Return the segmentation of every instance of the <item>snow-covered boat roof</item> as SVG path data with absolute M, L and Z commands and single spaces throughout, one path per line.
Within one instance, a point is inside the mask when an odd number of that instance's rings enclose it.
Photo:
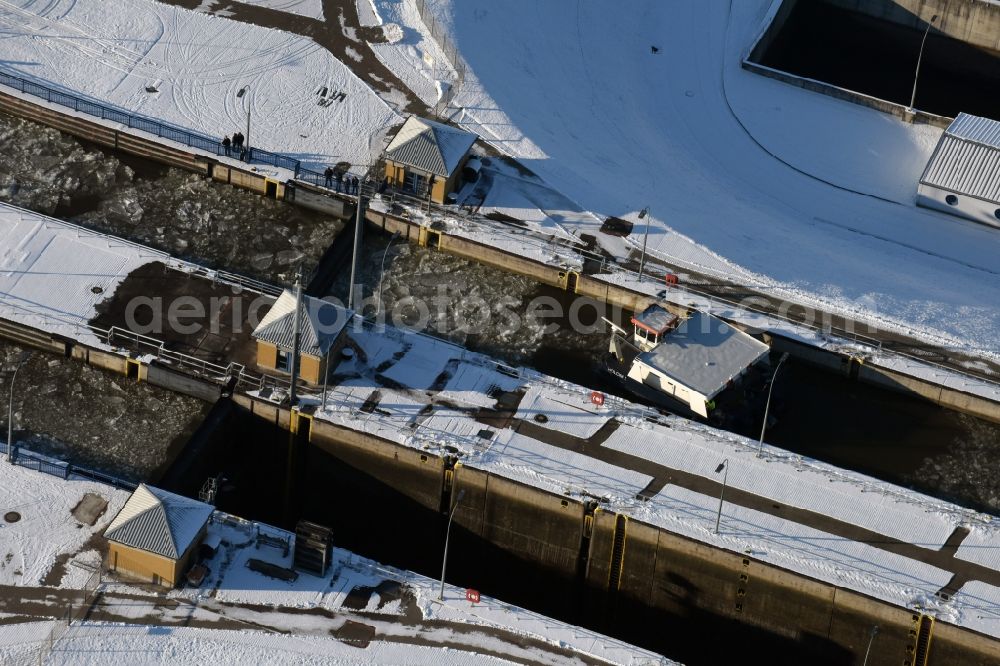
M 402 126 L 387 147 L 385 153 L 386 158 L 398 163 L 414 167 L 445 178 L 451 175 L 471 148 L 477 138 L 475 134 L 415 116 L 410 116 Z
M 211 505 L 146 485 L 140 484 L 107 529 L 105 535 L 111 541 L 173 559 L 179 559 L 191 545 L 214 511 Z
M 334 304 L 317 298 L 304 296 L 299 318 L 300 353 L 316 356 L 324 356 L 337 339 L 351 317 L 349 311 Z M 271 343 L 284 350 L 292 350 L 294 346 L 294 321 L 292 315 L 296 308 L 296 297 L 291 291 L 285 290 L 267 313 L 253 333 L 254 338 Z
M 653 368 L 679 383 L 694 390 L 710 399 L 724 389 L 729 381 L 768 353 L 770 347 L 717 318 L 699 311 L 693 311 L 689 317 L 683 322 L 653 350 L 639 355 L 635 360 Z
M 1000 204 L 1000 121 L 961 113 L 952 123 L 941 138 L 920 180 L 920 184 L 934 187 Z
M 652 304 L 641 313 L 636 314 L 631 318 L 632 323 L 650 332 L 661 335 L 674 325 L 679 318 L 658 304 Z

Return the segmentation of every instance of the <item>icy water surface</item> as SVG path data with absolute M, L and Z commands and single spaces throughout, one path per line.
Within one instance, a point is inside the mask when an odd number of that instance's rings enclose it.
M 273 282 L 292 283 L 297 264 L 314 265 L 344 226 L 336 219 L 272 200 L 178 169 L 159 166 L 128 157 L 108 153 L 34 123 L 0 114 L 0 200 L 163 250 L 173 255 L 215 268 L 224 268 Z
M 203 263 L 287 283 L 298 260 L 313 266 L 341 229 L 341 222 L 180 171 L 104 152 L 36 124 L 0 115 L 0 200 L 61 217 L 161 248 L 171 253 Z M 381 282 L 381 314 L 391 323 L 418 328 L 515 365 L 530 365 L 551 375 L 610 392 L 622 392 L 597 370 L 599 358 L 607 347 L 607 334 L 598 313 L 620 322 L 628 316 L 588 302 L 578 307 L 577 328 L 567 316 L 575 302 L 569 296 L 535 281 L 396 239 L 386 253 L 389 237 L 367 231 L 359 267 L 366 315 L 374 315 Z M 777 388 L 774 410 L 779 420 L 767 440 L 788 449 L 1000 514 L 1000 427 L 911 398 L 859 385 L 807 366 L 790 364 Z M 349 264 L 332 290 L 333 295 L 346 298 Z M 42 398 L 41 409 L 59 404 L 52 398 Z M 44 395 L 55 396 L 58 391 L 49 387 Z
M 24 442 L 31 450 L 134 480 L 156 480 L 201 423 L 210 408 L 208 403 L 91 367 L 78 361 L 36 351 L 17 374 L 14 394 L 14 421 L 18 442 Z M 0 429 L 5 440 L 8 414 L 6 402 L 12 370 L 23 348 L 0 341 L 0 381 L 3 388 L 4 407 L 0 412 Z

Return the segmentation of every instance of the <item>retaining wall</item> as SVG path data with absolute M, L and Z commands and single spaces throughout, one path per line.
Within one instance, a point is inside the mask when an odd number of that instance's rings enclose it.
M 840 654 L 845 662 L 860 660 L 867 647 L 872 626 L 879 625 L 878 638 L 873 642 L 870 663 L 908 663 L 915 645 L 918 613 L 753 559 L 753 555 L 721 550 L 634 519 L 627 520 L 619 586 L 614 586 L 613 547 L 617 513 L 600 508 L 595 511 L 581 501 L 536 488 L 458 462 L 452 469 L 445 459 L 326 422 L 312 421 L 308 441 L 363 474 L 371 475 L 425 508 L 445 513 L 458 492 L 464 494 L 455 509 L 454 526 L 519 559 L 536 564 L 539 575 L 573 580 L 588 590 L 588 612 L 621 618 L 633 613 L 658 612 L 681 628 L 687 621 L 721 621 L 759 628 L 775 639 L 817 653 Z M 936 623 L 927 665 L 990 664 L 998 647 L 994 639 L 946 623 Z M 241 394 L 233 400 L 256 415 L 286 428 L 297 420 L 288 410 Z

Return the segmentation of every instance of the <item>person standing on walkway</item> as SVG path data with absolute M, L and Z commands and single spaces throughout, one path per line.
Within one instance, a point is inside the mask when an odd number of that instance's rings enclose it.
M 227 157 L 230 156 L 230 152 L 231 140 L 229 136 L 230 135 L 226 135 L 221 142 L 222 148 L 223 146 L 224 153 Z
M 352 178 L 352 188 L 354 196 L 359 194 L 359 179 L 355 176 L 353 177 Z
M 341 192 L 344 176 L 344 174 L 338 170 L 336 173 L 336 190 L 339 194 Z
M 333 169 L 328 166 L 324 172 L 324 180 L 326 188 L 332 189 L 333 173 Z

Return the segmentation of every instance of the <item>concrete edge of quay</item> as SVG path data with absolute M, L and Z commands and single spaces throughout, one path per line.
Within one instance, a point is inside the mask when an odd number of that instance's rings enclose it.
M 351 217 L 355 205 L 351 197 L 344 197 L 311 185 L 292 180 L 280 182 L 264 174 L 204 155 L 180 149 L 163 141 L 112 128 L 100 122 L 61 111 L 0 90 L 0 111 L 47 125 L 87 141 L 180 168 L 266 196 L 343 218 Z M 776 350 L 786 351 L 798 359 L 837 373 L 887 389 L 920 396 L 941 406 L 1000 424 L 1000 402 L 938 383 L 862 362 L 849 355 L 819 348 L 777 333 L 767 332 Z M 568 269 L 524 257 L 456 235 L 432 229 L 401 217 L 369 209 L 365 216 L 368 222 L 390 233 L 398 232 L 411 243 L 432 247 L 504 270 L 522 275 L 556 288 L 567 289 L 571 287 Z M 582 274 L 575 274 L 573 289 L 576 294 L 632 310 L 640 310 L 658 300 L 648 295 Z M 728 322 L 744 329 L 738 322 Z
M 934 650 L 927 664 L 989 663 L 998 641 L 984 634 L 922 613 L 755 559 L 752 553 L 739 553 L 698 541 L 590 502 L 512 480 L 434 452 L 426 452 L 329 422 L 239 391 L 231 396 L 235 406 L 377 479 L 428 511 L 439 512 L 461 491 L 466 496 L 455 516 L 456 525 L 489 545 L 539 567 L 550 574 L 582 586 L 587 609 L 594 613 L 683 618 L 696 613 L 757 628 L 784 641 L 800 642 L 818 641 L 857 657 L 864 653 L 872 626 L 879 625 L 879 637 L 872 654 L 879 662 L 912 657 L 921 637 L 934 638 Z M 227 387 L 140 359 L 125 351 L 107 351 L 18 324 L 2 322 L 0 337 L 211 402 L 228 393 Z

